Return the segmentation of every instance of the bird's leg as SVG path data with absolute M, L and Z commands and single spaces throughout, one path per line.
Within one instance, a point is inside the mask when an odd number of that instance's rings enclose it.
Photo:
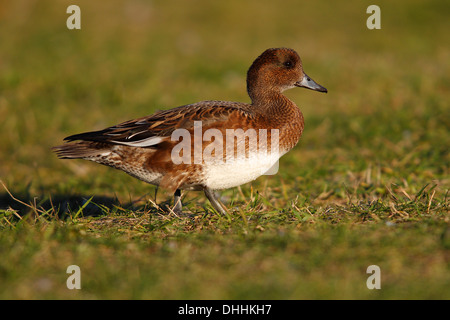
M 174 194 L 174 207 L 173 209 L 174 213 L 178 214 L 182 214 L 182 209 L 181 194 L 181 190 L 177 188 Z
M 224 206 L 223 206 L 219 200 L 217 200 L 214 194 L 213 190 L 212 190 L 208 188 L 204 188 L 204 192 L 206 196 L 210 202 L 213 208 L 219 213 L 223 215 L 227 215 L 228 213 Z

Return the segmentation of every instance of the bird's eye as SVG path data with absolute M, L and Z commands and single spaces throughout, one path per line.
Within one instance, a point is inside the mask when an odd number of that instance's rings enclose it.
M 288 60 L 289 61 L 284 62 L 284 66 L 287 68 L 292 68 L 293 67 L 293 63 L 292 62 Z

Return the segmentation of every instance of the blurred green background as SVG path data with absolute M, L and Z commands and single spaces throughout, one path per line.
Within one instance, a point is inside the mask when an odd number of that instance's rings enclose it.
M 395 169 L 395 161 L 407 161 L 408 165 L 429 171 L 431 175 L 446 173 L 440 160 L 448 160 L 449 135 L 448 130 L 449 47 L 447 41 L 449 3 L 445 1 L 380 2 L 382 30 L 370 30 L 366 28 L 367 4 L 363 1 L 351 1 L 339 6 L 323 1 L 314 2 L 288 1 L 282 4 L 272 1 L 189 1 L 112 1 L 104 2 L 78 1 L 82 14 L 81 30 L 68 30 L 66 26 L 68 1 L 1 1 L 0 22 L 0 116 L 2 135 L 0 175 L 6 183 L 17 186 L 31 184 L 31 190 L 60 191 L 73 173 L 69 168 L 88 177 L 105 175 L 118 182 L 124 178 L 111 170 L 85 163 L 70 164 L 57 160 L 49 151 L 50 147 L 60 143 L 63 137 L 74 133 L 103 128 L 130 119 L 150 114 L 155 111 L 203 100 L 214 99 L 249 102 L 245 87 L 246 71 L 254 58 L 267 48 L 283 46 L 295 48 L 303 59 L 306 73 L 329 89 L 329 95 L 325 96 L 304 90 L 291 90 L 286 94 L 297 103 L 305 114 L 306 129 L 298 152 L 332 148 L 356 150 L 351 157 L 359 171 L 372 160 Z M 414 150 L 425 141 L 417 156 L 406 159 L 402 156 Z M 142 192 L 130 186 L 118 193 Z M 129 184 L 142 188 L 142 184 L 129 180 Z M 293 153 L 290 162 L 300 160 Z M 100 184 L 95 179 L 85 183 Z M 307 172 L 313 168 L 301 165 Z M 60 171 L 69 176 L 63 180 Z
M 118 199 L 121 203 L 153 197 L 154 188 L 115 170 L 87 162 L 58 160 L 49 149 L 70 134 L 99 129 L 165 109 L 204 100 L 225 100 L 249 102 L 245 85 L 246 71 L 254 59 L 268 47 L 291 47 L 300 53 L 306 73 L 330 91 L 325 95 L 299 88 L 285 92 L 304 112 L 306 126 L 300 144 L 281 160 L 278 176 L 261 178 L 239 189 L 223 191 L 224 201 L 232 200 L 242 214 L 262 215 L 262 220 L 233 217 L 231 224 L 203 217 L 201 229 L 186 222 L 173 222 L 169 227 L 149 221 L 142 237 L 129 234 L 136 226 L 122 225 L 125 230 L 102 231 L 109 242 L 97 242 L 97 230 L 90 221 L 75 225 L 50 222 L 24 235 L 8 208 L 15 205 L 6 191 L 0 191 L 0 208 L 3 213 L 1 251 L 6 260 L 0 267 L 1 298 L 289 298 L 449 298 L 448 208 L 450 127 L 450 49 L 448 40 L 450 1 L 348 1 L 337 4 L 329 1 L 169 1 L 90 1 L 0 0 L 0 178 L 12 194 L 26 202 L 52 198 L 104 196 Z M 51 290 L 42 289 L 36 281 L 70 264 L 74 254 L 94 271 L 102 266 L 105 276 L 77 295 L 63 289 L 55 290 L 57 278 L 50 277 Z M 382 241 L 385 233 L 392 243 L 373 253 L 375 257 L 385 256 L 394 275 L 386 278 L 392 286 L 375 293 L 365 289 L 365 267 L 374 263 L 359 257 L 370 255 L 371 245 Z M 147 282 L 138 277 L 119 283 L 120 291 L 106 286 L 117 272 L 125 272 L 127 258 L 142 272 L 154 268 Z M 81 30 L 68 30 L 66 8 L 73 3 L 81 7 Z M 366 9 L 372 3 L 381 7 L 381 30 L 368 30 Z M 204 198 L 193 192 L 186 194 L 187 206 L 192 213 L 203 213 Z M 248 205 L 256 189 L 264 199 L 259 211 Z M 33 273 L 27 269 L 36 253 L 47 257 Z M 385 224 L 386 220 L 403 226 L 393 234 Z M 195 275 L 189 280 L 176 272 L 184 267 Z M 283 263 L 290 259 L 298 268 L 296 273 Z M 427 197 L 415 202 L 423 187 Z M 154 260 L 139 258 L 144 254 L 154 253 Z M 159 190 L 158 202 L 170 196 Z M 69 254 L 67 259 L 56 259 L 62 251 Z M 222 279 L 213 289 L 209 283 L 218 279 Z M 89 232 L 79 235 L 80 224 Z M 30 249 L 16 250 L 14 243 Z M 402 257 L 402 248 L 413 253 Z M 104 259 L 113 259 L 111 270 Z M 196 258 L 203 262 L 189 267 Z M 334 251 L 334 240 L 342 245 Z M 351 276 L 361 270 L 357 281 Z M 328 259 L 323 249 L 332 250 Z M 236 262 L 242 254 L 244 265 Z M 347 266 L 348 256 L 355 263 Z M 226 254 L 231 260 L 219 260 Z

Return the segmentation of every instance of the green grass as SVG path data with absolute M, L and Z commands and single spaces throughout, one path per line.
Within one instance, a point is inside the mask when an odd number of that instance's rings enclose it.
M 379 1 L 383 29 L 370 31 L 366 27 L 366 3 L 352 0 L 337 7 L 323 1 L 311 3 L 265 1 L 197 1 L 193 4 L 171 1 L 121 1 L 97 2 L 77 0 L 82 12 L 82 30 L 69 32 L 66 27 L 66 7 L 72 3 L 45 1 L 4 2 L 0 7 L 0 181 L 0 290 L 0 299 L 450 299 L 450 271 L 449 169 L 450 157 L 450 64 L 448 1 Z M 249 101 L 245 91 L 245 75 L 251 61 L 268 47 L 287 46 L 299 51 L 307 74 L 330 91 L 327 95 L 296 88 L 285 93 L 300 106 L 307 123 L 299 145 L 281 159 L 279 173 L 221 193 L 222 200 L 232 209 L 229 217 L 216 216 L 202 193 L 184 192 L 185 210 L 192 216 L 179 218 L 165 210 L 171 195 L 155 188 L 112 169 L 88 162 L 58 160 L 49 149 L 70 134 L 102 128 L 161 110 L 206 99 Z M 66 268 L 73 264 L 81 266 L 82 290 L 68 290 Z M 368 265 L 381 267 L 381 290 L 368 290 L 366 285 Z

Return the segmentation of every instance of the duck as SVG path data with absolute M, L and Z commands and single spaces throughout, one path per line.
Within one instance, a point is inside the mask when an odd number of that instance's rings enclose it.
M 216 197 L 215 191 L 236 187 L 252 181 L 269 172 L 277 166 L 279 158 L 288 152 L 298 143 L 304 128 L 304 117 L 297 105 L 282 93 L 286 90 L 299 87 L 324 93 L 328 92 L 326 88 L 318 84 L 304 72 L 301 58 L 295 50 L 288 48 L 269 48 L 257 57 L 247 71 L 247 91 L 252 103 L 211 100 L 203 101 L 156 112 L 151 115 L 131 120 L 100 130 L 75 134 L 64 138 L 65 143 L 52 148 L 59 159 L 82 159 L 91 161 L 117 169 L 145 182 L 166 189 L 174 195 L 172 212 L 182 215 L 181 190 L 202 190 L 216 212 L 224 215 L 228 214 L 228 209 Z

